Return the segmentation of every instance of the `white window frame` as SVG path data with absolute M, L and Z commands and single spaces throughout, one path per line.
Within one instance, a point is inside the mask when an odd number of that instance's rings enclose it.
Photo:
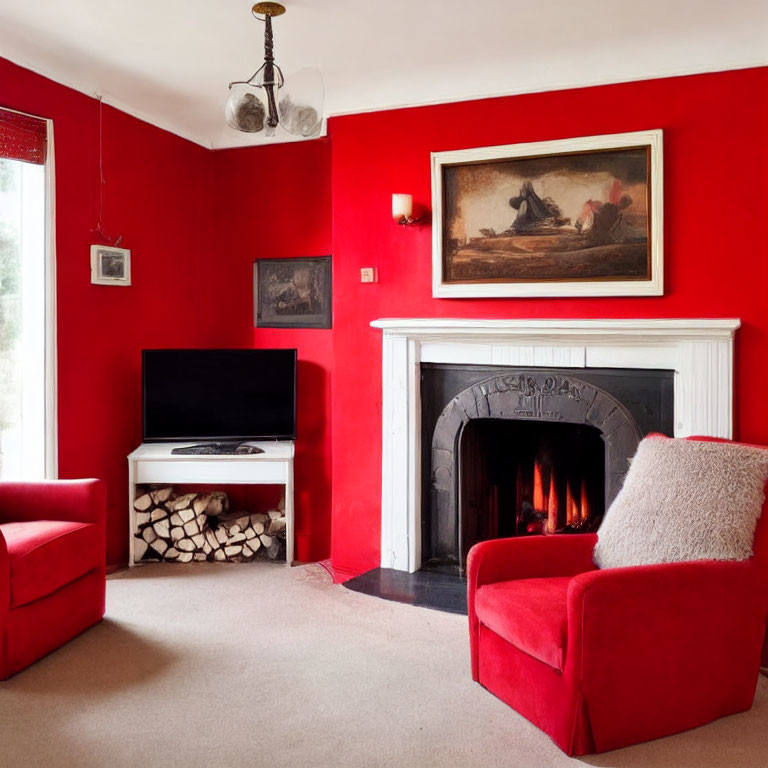
M 45 305 L 45 371 L 44 375 L 45 397 L 44 407 L 45 473 L 46 479 L 58 479 L 58 425 L 57 346 L 57 302 L 55 216 L 55 162 L 53 120 L 45 118 L 47 129 L 47 146 L 45 166 Z
M 55 164 L 53 120 L 3 106 L 3 110 L 20 114 L 45 122 L 47 143 L 44 167 L 44 221 L 45 225 L 44 242 L 44 380 L 44 415 L 44 479 L 58 479 L 58 398 L 57 375 L 57 310 L 55 226 Z

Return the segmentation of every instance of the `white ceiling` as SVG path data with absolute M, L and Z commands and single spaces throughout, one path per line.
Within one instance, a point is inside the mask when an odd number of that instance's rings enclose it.
M 276 58 L 286 75 L 307 65 L 321 68 L 326 84 L 326 115 L 673 75 L 768 65 L 768 2 L 764 0 L 421 0 L 283 0 L 288 12 L 274 21 Z M 263 25 L 251 17 L 249 0 L 0 0 L 0 55 L 88 94 L 207 147 L 243 146 L 265 141 L 227 128 L 222 116 L 229 81 L 248 78 L 262 62 Z

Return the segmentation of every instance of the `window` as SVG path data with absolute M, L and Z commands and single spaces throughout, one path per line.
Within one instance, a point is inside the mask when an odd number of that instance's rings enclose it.
M 36 479 L 55 476 L 54 384 L 53 347 L 52 267 L 49 220 L 51 156 L 48 138 L 48 121 L 0 109 L 0 479 Z

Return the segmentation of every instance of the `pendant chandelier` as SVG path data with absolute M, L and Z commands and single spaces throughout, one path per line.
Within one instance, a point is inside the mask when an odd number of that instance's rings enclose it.
M 278 125 L 293 135 L 310 138 L 319 135 L 322 126 L 323 84 L 321 74 L 316 69 L 302 69 L 286 81 L 281 69 L 274 60 L 272 18 L 285 13 L 285 7 L 275 2 L 258 2 L 252 8 L 253 16 L 265 24 L 264 48 L 264 63 L 248 80 L 229 83 L 230 94 L 225 106 L 225 115 L 228 125 L 239 131 L 253 133 L 264 131 L 266 136 L 274 136 Z

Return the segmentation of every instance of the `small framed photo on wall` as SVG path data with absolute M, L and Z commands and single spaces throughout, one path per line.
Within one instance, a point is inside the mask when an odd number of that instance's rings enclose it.
M 254 263 L 254 323 L 255 327 L 280 328 L 313 328 L 326 329 L 332 327 L 332 289 L 331 256 L 320 257 L 274 258 L 257 259 Z
M 94 245 L 90 246 L 91 266 L 91 284 L 127 286 L 131 285 L 130 250 L 108 246 Z

